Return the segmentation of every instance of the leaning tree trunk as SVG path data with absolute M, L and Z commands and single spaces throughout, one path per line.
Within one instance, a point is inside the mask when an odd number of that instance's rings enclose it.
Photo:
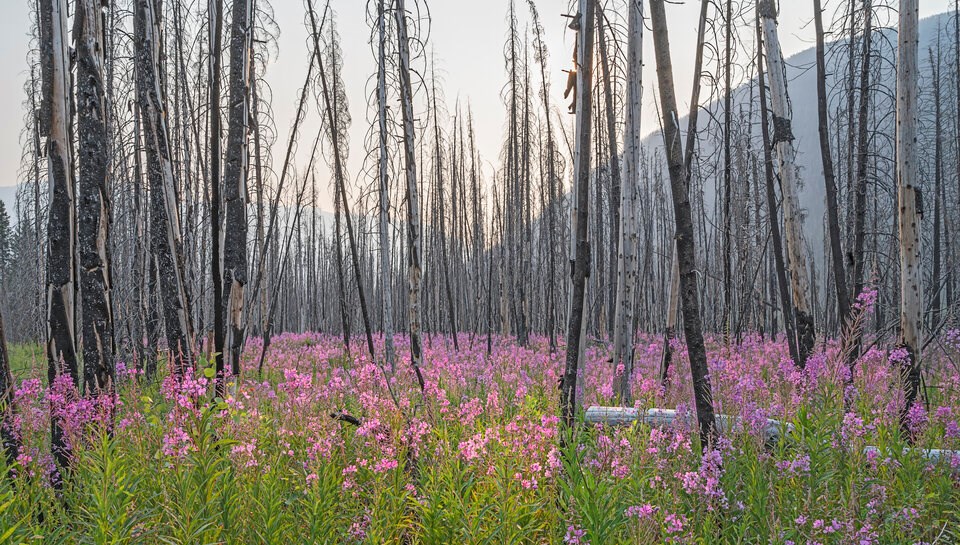
M 615 303 L 614 340 L 615 391 L 622 405 L 632 404 L 630 385 L 634 362 L 633 341 L 634 304 L 638 277 L 638 259 L 639 221 L 637 216 L 639 203 L 638 188 L 641 139 L 642 64 L 643 14 L 642 0 L 631 0 L 628 5 L 628 31 L 626 118 L 625 124 L 621 202 L 617 287 Z
M 41 0 L 39 5 L 41 65 L 43 84 L 41 130 L 46 139 L 47 167 L 50 196 L 47 231 L 47 342 L 48 378 L 50 386 L 61 373 L 66 373 L 78 387 L 78 365 L 75 346 L 75 231 L 74 175 L 69 124 L 70 114 L 69 95 L 69 55 L 67 41 L 67 0 Z M 60 467 L 65 468 L 69 462 L 69 453 L 57 418 L 51 414 L 51 449 Z
M 814 0 L 814 18 L 816 30 L 816 55 L 819 133 L 820 147 L 826 194 L 828 228 L 833 271 L 841 330 L 849 318 L 850 306 L 842 251 L 837 190 L 833 160 L 830 145 L 830 136 L 828 110 L 828 97 L 826 87 L 826 69 L 824 35 L 821 0 Z
M 585 314 L 584 305 L 590 261 L 590 246 L 588 240 L 588 211 L 591 170 L 592 89 L 594 32 L 596 1 L 592 0 L 579 0 L 579 24 L 576 71 L 577 78 L 576 131 L 576 147 L 574 157 L 574 169 L 576 184 L 576 214 L 571 232 L 575 247 L 572 275 L 572 293 L 568 323 L 565 367 L 561 382 L 560 411 L 565 425 L 572 426 L 576 407 L 576 394 L 579 364 L 581 359 Z
M 144 132 L 151 205 L 151 242 L 156 258 L 168 346 L 174 374 L 181 375 L 192 363 L 192 334 L 190 316 L 179 254 L 180 235 L 175 180 L 167 127 L 163 92 L 159 81 L 160 27 L 154 0 L 136 0 L 134 16 L 134 36 L 138 105 Z
M 773 251 L 774 265 L 779 296 L 783 310 L 784 325 L 789 351 L 794 361 L 799 361 L 792 306 L 786 269 L 775 187 L 769 120 L 767 104 L 766 79 L 762 61 L 763 37 L 761 19 L 758 13 L 756 18 L 757 50 L 757 62 L 760 111 L 765 183 L 765 190 Z
M 113 323 L 108 253 L 110 220 L 109 216 L 108 173 L 109 158 L 108 151 L 107 117 L 109 110 L 104 90 L 104 14 L 99 0 L 81 0 L 76 3 L 75 32 L 77 60 L 77 100 L 79 155 L 78 235 L 79 275 L 82 310 L 82 337 L 85 392 L 90 395 L 111 391 L 115 379 Z
M 696 409 L 702 448 L 706 449 L 713 444 L 716 434 L 712 394 L 708 373 L 699 297 L 697 286 L 696 255 L 692 214 L 683 161 L 683 154 L 678 119 L 664 0 L 650 0 L 651 24 L 653 35 L 661 106 L 663 134 L 671 183 L 676 229 L 676 237 L 684 327 L 691 368 Z
M 935 123 L 934 170 L 934 209 L 932 246 L 931 303 L 931 313 L 929 321 L 928 331 L 935 331 L 939 323 L 942 310 L 942 270 L 941 247 L 942 220 L 941 213 L 942 203 L 941 196 L 943 188 L 943 168 L 942 123 Z M 940 44 L 938 38 L 937 53 L 935 58 L 932 48 L 929 49 L 930 64 L 933 72 L 933 86 L 935 119 L 942 120 L 941 81 L 941 57 Z
M 700 9 L 694 66 L 694 74 L 689 113 L 684 160 L 685 183 L 689 189 L 691 179 L 693 158 L 696 145 L 700 95 L 702 76 L 703 54 L 706 30 L 708 9 L 710 5 L 710 0 L 702 0 Z M 670 341 L 675 337 L 678 315 L 680 292 L 680 282 L 677 249 L 674 241 L 672 255 L 671 280 L 667 314 L 665 324 L 660 374 L 660 383 L 666 387 L 673 355 Z
M 405 0 L 397 0 L 395 11 L 398 32 L 399 58 L 399 74 L 403 128 L 404 162 L 406 176 L 408 269 L 408 305 L 411 363 L 417 378 L 421 393 L 426 388 L 420 368 L 422 359 L 420 301 L 422 271 L 421 262 L 420 218 L 415 150 L 416 140 L 414 125 L 413 96 L 410 69 L 409 39 L 407 29 L 407 14 L 405 8 Z
M 897 66 L 897 117 L 896 130 L 898 193 L 898 218 L 900 249 L 900 285 L 901 297 L 900 320 L 900 344 L 907 352 L 907 356 L 901 363 L 901 374 L 906 402 L 901 414 L 901 424 L 905 432 L 909 432 L 906 417 L 918 397 L 921 380 L 920 362 L 921 352 L 922 297 L 921 240 L 921 214 L 917 136 L 918 102 L 918 0 L 900 0 L 899 40 Z
M 341 129 L 342 124 L 338 122 L 342 106 L 337 101 L 341 93 L 342 81 L 338 71 L 338 58 L 332 57 L 331 64 L 334 89 L 328 84 L 320 49 L 320 32 L 311 0 L 307 1 L 322 93 L 324 100 L 326 119 L 333 149 L 335 186 L 343 209 L 352 261 L 358 293 L 359 304 L 371 361 L 375 361 L 376 356 L 372 338 L 372 331 L 361 273 L 358 250 L 346 191 L 345 154 L 340 140 L 346 136 Z M 331 46 L 334 39 L 331 35 Z
M 252 0 L 234 0 L 233 6 L 230 51 L 230 86 L 229 121 L 223 191 L 225 211 L 223 259 L 223 293 L 222 304 L 226 305 L 225 316 L 230 326 L 226 329 L 225 354 L 231 366 L 231 373 L 235 376 L 240 374 L 240 358 L 243 347 L 245 320 L 244 311 L 245 289 L 248 277 L 247 234 L 247 181 L 249 169 L 248 141 L 250 112 L 250 58 L 252 46 L 253 16 Z M 222 373 L 216 376 L 219 396 L 225 394 L 222 387 L 225 378 Z
M 795 362 L 803 369 L 815 343 L 815 332 L 809 293 L 810 287 L 805 245 L 798 194 L 799 174 L 793 140 L 790 105 L 788 97 L 785 69 L 778 38 L 775 3 L 771 0 L 759 0 L 758 8 L 761 19 L 766 50 L 767 71 L 772 96 L 771 107 L 774 123 L 773 144 L 776 148 L 780 167 L 780 179 L 783 201 L 786 242 L 796 329 L 799 361 Z
M 869 163 L 869 139 L 868 122 L 870 111 L 870 91 L 872 35 L 872 7 L 871 0 L 863 0 L 864 18 L 863 45 L 864 50 L 860 78 L 860 99 L 858 117 L 857 166 L 855 184 L 853 190 L 854 197 L 853 224 L 852 274 L 853 290 L 850 297 L 856 297 L 862 292 L 865 282 L 864 274 L 865 268 L 865 226 L 867 199 L 867 182 Z M 851 357 L 857 357 L 860 350 L 861 338 L 860 332 L 856 331 L 852 340 Z

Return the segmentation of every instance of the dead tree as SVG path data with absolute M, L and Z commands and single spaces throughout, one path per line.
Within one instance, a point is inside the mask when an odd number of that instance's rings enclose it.
M 605 114 L 609 161 L 610 186 L 609 190 L 610 236 L 609 252 L 610 274 L 610 302 L 607 319 L 610 328 L 615 327 L 618 306 L 615 304 L 617 279 L 619 273 L 618 260 L 622 210 L 621 203 L 622 175 L 618 151 L 613 83 L 605 27 L 605 19 L 602 9 L 598 9 L 597 17 L 600 64 L 603 84 L 604 110 Z
M 620 209 L 619 251 L 614 329 L 614 364 L 616 373 L 615 390 L 621 404 L 631 405 L 631 380 L 634 360 L 633 342 L 634 305 L 638 279 L 638 264 L 639 218 L 638 219 L 641 133 L 640 129 L 642 93 L 642 65 L 643 9 L 642 0 L 631 0 L 628 4 L 628 31 L 626 118 L 624 134 L 623 169 Z
M 819 134 L 821 157 L 825 185 L 827 206 L 827 216 L 832 267 L 836 292 L 839 321 L 842 327 L 849 318 L 850 304 L 846 282 L 846 275 L 841 244 L 840 222 L 836 180 L 830 142 L 830 137 L 826 83 L 825 47 L 821 0 L 814 0 L 814 17 L 816 36 L 817 83 Z
M 413 96 L 410 63 L 410 47 L 407 26 L 407 13 L 405 7 L 405 0 L 396 0 L 395 14 L 398 36 L 399 62 L 398 72 L 400 88 L 403 128 L 404 163 L 406 178 L 407 222 L 408 288 L 408 311 L 410 342 L 411 364 L 416 375 L 421 392 L 425 389 L 425 383 L 420 369 L 422 361 L 420 300 L 422 269 L 421 264 L 420 217 L 417 181 L 417 169 L 415 152 L 416 138 L 414 125 Z
M 39 6 L 41 63 L 43 95 L 41 109 L 41 134 L 46 137 L 47 171 L 50 194 L 47 230 L 47 340 L 48 380 L 51 385 L 61 373 L 66 373 L 77 388 L 79 379 L 75 343 L 75 230 L 74 173 L 70 133 L 69 58 L 67 35 L 67 0 L 41 0 Z M 55 416 L 51 415 L 51 448 L 60 468 L 67 467 L 69 455 L 60 426 Z
M 941 72 L 941 53 L 940 40 L 938 36 L 937 45 L 937 52 L 935 56 L 932 48 L 928 48 L 930 66 L 933 73 L 934 116 L 936 120 L 934 130 L 934 185 L 932 255 L 932 265 L 930 303 L 931 309 L 928 330 L 933 331 L 939 327 L 942 310 L 942 295 L 943 289 L 942 268 L 942 217 L 941 212 L 945 199 L 940 197 L 944 194 L 943 181 L 943 156 L 942 125 Z
M 89 396 L 112 390 L 115 377 L 114 348 L 110 269 L 108 256 L 110 220 L 109 214 L 108 173 L 110 160 L 108 146 L 107 119 L 109 108 L 105 94 L 105 73 L 104 12 L 99 0 L 81 0 L 76 3 L 74 35 L 77 59 L 77 96 L 79 189 L 78 202 L 78 268 L 82 309 L 82 338 L 85 391 Z
M 225 209 L 223 258 L 223 293 L 222 302 L 225 306 L 225 315 L 229 323 L 225 337 L 225 354 L 231 365 L 231 373 L 236 377 L 240 372 L 240 358 L 243 347 L 245 324 L 245 289 L 248 277 L 247 240 L 247 181 L 249 170 L 248 140 L 250 116 L 250 61 L 254 15 L 252 0 L 234 0 L 233 7 L 230 52 L 230 84 L 229 123 L 224 178 L 223 198 Z M 221 369 L 216 378 L 222 386 L 224 379 Z
M 900 363 L 905 399 L 901 415 L 901 424 L 904 432 L 909 434 L 906 418 L 919 394 L 921 380 L 922 312 L 921 223 L 921 213 L 917 135 L 919 46 L 918 21 L 918 0 L 900 0 L 897 72 L 897 117 L 896 130 L 898 194 L 898 226 L 900 246 L 900 344 L 908 355 Z
M 7 467 L 12 467 L 18 458 L 20 447 L 19 435 L 15 429 L 14 414 L 15 410 L 13 397 L 15 381 L 11 371 L 9 355 L 7 348 L 2 315 L 0 318 L 0 447 L 4 451 Z
M 798 197 L 799 175 L 791 123 L 792 113 L 787 91 L 787 85 L 784 62 L 780 48 L 777 29 L 776 6 L 772 0 L 759 0 L 758 9 L 761 17 L 770 89 L 772 95 L 771 108 L 774 124 L 772 144 L 776 149 L 779 162 L 779 176 L 783 201 L 787 256 L 790 271 L 791 291 L 794 311 L 799 359 L 797 365 L 803 368 L 814 346 L 815 333 L 810 296 L 809 269 L 807 265 L 806 248 L 803 232 L 803 222 Z
M 216 390 L 220 396 L 224 376 L 225 326 L 224 319 L 223 288 L 222 209 L 223 202 L 222 191 L 222 136 L 221 93 L 223 16 L 223 0 L 208 0 L 209 56 L 208 76 L 210 85 L 209 96 L 210 105 L 209 110 L 210 218 L 211 236 L 210 264 L 213 298 L 213 351 L 212 356 L 218 383 Z
M 595 0 L 579 0 L 579 13 L 575 22 L 579 31 L 577 37 L 576 85 L 580 91 L 576 93 L 576 147 L 574 155 L 575 189 L 575 212 L 571 235 L 575 250 L 573 254 L 571 305 L 568 318 L 566 355 L 564 372 L 561 379 L 560 412 L 565 426 L 572 427 L 576 408 L 576 394 L 579 364 L 582 357 L 581 346 L 584 334 L 586 285 L 590 263 L 590 244 L 588 240 L 588 211 L 591 176 L 591 156 L 593 100 L 592 86 L 593 72 L 594 29 L 596 4 Z
M 544 205 L 547 218 L 547 273 L 546 298 L 546 330 L 552 351 L 556 348 L 556 327 L 557 271 L 558 215 L 560 204 L 559 187 L 561 166 L 558 166 L 556 143 L 553 127 L 547 61 L 548 53 L 543 37 L 543 30 L 537 9 L 533 0 L 528 0 L 534 31 L 534 55 L 540 69 L 541 83 L 540 93 L 544 115 L 545 138 L 542 163 L 545 167 L 545 172 L 541 169 L 541 176 L 546 178 L 547 201 Z
M 760 111 L 766 198 L 773 250 L 773 258 L 777 286 L 781 303 L 788 348 L 794 361 L 799 361 L 795 325 L 786 267 L 775 186 L 775 179 L 769 122 L 769 113 L 767 97 L 767 87 L 763 59 L 763 37 L 761 19 L 758 11 L 756 19 L 757 49 Z
M 869 152 L 868 141 L 868 118 L 871 105 L 870 94 L 872 31 L 872 0 L 863 0 L 864 18 L 863 46 L 864 50 L 860 78 L 860 98 L 858 116 L 858 124 L 856 174 L 853 191 L 854 196 L 853 223 L 853 248 L 851 252 L 853 283 L 851 298 L 856 297 L 863 289 L 865 281 L 864 273 L 865 265 L 864 249 L 865 245 L 865 233 L 867 184 Z M 854 347 L 851 352 L 856 356 L 859 351 L 859 335 L 855 332 L 853 341 Z
M 663 134 L 669 170 L 676 228 L 676 243 L 679 267 L 684 328 L 690 361 L 696 410 L 702 449 L 710 448 L 716 436 L 714 411 L 712 401 L 712 392 L 708 374 L 706 352 L 703 336 L 700 303 L 697 284 L 696 260 L 696 249 L 691 208 L 683 161 L 683 152 L 679 128 L 667 23 L 663 0 L 650 0 L 651 24 L 653 34 L 661 108 Z
M 733 17 L 732 0 L 726 0 L 725 11 L 724 94 L 723 159 L 723 290 L 722 330 L 725 342 L 729 343 L 731 326 L 733 319 L 733 300 L 734 284 L 732 276 L 733 230 L 731 209 L 732 191 L 732 169 L 731 136 L 733 107 L 732 98 L 732 51 L 734 47 L 733 40 Z
M 387 92 L 386 69 L 387 60 L 386 55 L 387 40 L 385 0 L 378 0 L 377 7 L 378 66 L 377 77 L 378 136 L 379 155 L 378 170 L 379 192 L 379 240 L 380 262 L 380 283 L 382 306 L 382 326 L 384 338 L 385 358 L 390 369 L 393 370 L 395 361 L 394 348 L 393 302 L 390 229 L 389 217 L 390 213 L 390 201 L 388 171 L 389 167 L 388 145 Z
M 694 67 L 694 74 L 684 155 L 685 184 L 688 192 L 692 175 L 692 164 L 696 145 L 703 62 L 703 55 L 707 22 L 707 15 L 711 0 L 702 0 L 699 18 Z M 660 383 L 666 386 L 672 361 L 672 348 L 670 342 L 675 336 L 680 304 L 680 276 L 675 239 L 672 245 L 672 261 L 670 287 L 665 324 L 660 372 Z
M 159 78 L 160 62 L 160 24 L 154 0 L 136 0 L 134 14 L 134 41 L 138 104 L 144 137 L 150 193 L 151 223 L 151 247 L 155 256 L 163 307 L 164 323 L 173 371 L 179 375 L 192 365 L 192 327 L 183 276 L 179 245 L 181 240 L 174 174 L 172 163 L 164 96 Z

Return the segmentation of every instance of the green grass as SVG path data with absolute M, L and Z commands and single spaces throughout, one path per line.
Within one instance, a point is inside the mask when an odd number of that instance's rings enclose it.
M 43 346 L 35 343 L 26 343 L 24 344 L 8 344 L 8 351 L 10 359 L 11 370 L 15 378 L 21 379 L 33 376 L 38 373 L 43 374 L 42 372 L 46 367 L 46 360 Z

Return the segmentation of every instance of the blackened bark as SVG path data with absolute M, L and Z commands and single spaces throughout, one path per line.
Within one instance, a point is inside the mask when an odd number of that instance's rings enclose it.
M 819 133 L 821 156 L 826 194 L 829 237 L 840 324 L 842 329 L 849 317 L 850 303 L 846 282 L 846 276 L 840 238 L 840 224 L 836 182 L 832 154 L 829 140 L 830 136 L 827 103 L 825 50 L 821 0 L 814 0 L 814 18 L 816 30 L 816 53 Z
M 138 104 L 144 135 L 150 191 L 151 225 L 151 243 L 156 256 L 159 290 L 163 304 L 163 316 L 173 372 L 180 376 L 192 363 L 192 330 L 179 253 L 179 221 L 174 178 L 166 121 L 166 114 L 159 76 L 159 38 L 160 28 L 154 0 L 136 0 L 134 15 L 134 39 Z
M 336 187 L 344 213 L 352 261 L 358 293 L 361 315 L 365 331 L 368 351 L 372 362 L 376 360 L 372 337 L 372 332 L 361 273 L 358 251 L 346 190 L 346 175 L 343 163 L 344 157 L 340 143 L 341 136 L 338 131 L 340 126 L 336 119 L 341 105 L 336 102 L 339 93 L 331 91 L 324 68 L 323 60 L 321 57 L 319 29 L 312 4 L 312 0 L 308 0 L 308 4 L 315 52 L 324 100 L 327 122 L 334 153 L 334 174 Z M 340 77 L 337 71 L 337 63 L 335 59 L 331 64 L 335 86 L 340 86 Z
M 710 448 L 716 437 L 715 418 L 702 327 L 699 296 L 697 287 L 696 252 L 692 215 L 684 165 L 673 80 L 672 65 L 665 10 L 663 0 L 650 0 L 651 25 L 653 34 L 661 105 L 663 134 L 670 176 L 676 226 L 676 239 L 681 288 L 681 296 L 684 327 L 692 374 L 694 395 L 702 449 Z
M 225 331 L 223 297 L 223 254 L 221 243 L 223 214 L 222 179 L 221 165 L 222 145 L 221 91 L 223 15 L 223 0 L 208 0 L 209 54 L 209 83 L 210 87 L 209 132 L 211 248 L 210 263 L 212 284 L 214 324 L 213 329 L 213 351 L 212 356 L 217 379 L 217 394 L 221 394 L 224 371 Z
M 863 0 L 864 11 L 863 58 L 860 77 L 860 98 L 858 118 L 857 167 L 854 191 L 855 195 L 854 216 L 854 243 L 852 252 L 853 272 L 853 292 L 850 297 L 857 297 L 863 290 L 864 282 L 865 257 L 864 253 L 868 158 L 869 158 L 868 139 L 868 120 L 870 105 L 870 85 L 872 30 L 872 11 L 871 0 Z M 857 347 L 853 353 L 859 352 L 859 335 L 854 343 Z
M 226 307 L 226 318 L 229 322 L 224 349 L 231 367 L 231 373 L 236 377 L 240 372 L 240 358 L 243 346 L 245 322 L 245 289 L 248 279 L 247 238 L 247 182 L 249 170 L 248 140 L 250 113 L 250 70 L 253 24 L 253 11 L 252 0 L 234 0 L 233 7 L 230 52 L 230 91 L 229 120 L 223 193 L 225 209 L 223 261 L 223 295 L 222 302 Z M 223 396 L 222 385 L 225 377 L 221 373 L 216 376 L 220 388 L 219 394 Z
M 577 121 L 575 168 L 577 201 L 575 229 L 571 234 L 575 242 L 575 258 L 572 270 L 572 297 L 568 322 L 565 367 L 560 386 L 561 390 L 560 405 L 561 417 L 566 426 L 572 426 L 576 407 L 576 391 L 583 330 L 586 284 L 591 258 L 588 237 L 588 210 L 591 175 L 591 163 L 592 95 L 594 32 L 596 1 L 592 0 L 579 0 L 580 14 L 578 41 L 577 80 L 578 89 L 576 109 Z
M 613 94 L 611 72 L 602 10 L 598 10 L 597 19 L 599 39 L 599 50 L 602 75 L 604 84 L 603 89 L 607 137 L 609 146 L 610 180 L 609 202 L 610 216 L 609 273 L 609 286 L 608 324 L 612 339 L 618 309 L 614 302 L 616 298 L 621 221 L 621 192 L 622 188 L 620 158 L 619 159 L 616 129 L 616 113 L 614 109 Z
M 407 16 L 404 0 L 396 0 L 395 17 L 397 22 L 399 58 L 398 74 L 400 87 L 403 127 L 404 162 L 406 179 L 408 268 L 409 301 L 409 324 L 411 363 L 422 394 L 425 388 L 425 384 L 420 368 L 422 358 L 421 337 L 420 295 L 422 274 L 421 259 L 421 232 L 415 151 L 416 139 L 414 125 L 413 96 L 410 66 L 409 38 L 407 28 Z
M 76 5 L 74 37 L 76 41 L 77 65 L 77 101 L 79 153 L 78 237 L 79 273 L 82 310 L 82 337 L 85 392 L 89 395 L 110 392 L 115 381 L 114 340 L 108 253 L 109 243 L 108 144 L 106 121 L 109 109 L 104 89 L 104 14 L 99 0 L 79 0 Z
M 47 338 L 48 382 L 51 386 L 61 373 L 67 373 L 75 387 L 79 387 L 78 366 L 75 344 L 75 231 L 74 173 L 69 132 L 69 55 L 67 49 L 67 0 L 41 0 L 39 4 L 41 66 L 43 95 L 41 118 L 41 134 L 47 138 L 46 146 L 50 192 L 47 233 Z M 51 415 L 51 449 L 59 467 L 66 468 L 71 458 L 65 443 L 62 430 L 55 416 Z M 57 479 L 53 483 L 58 486 L 62 483 Z
M 14 405 L 13 394 L 15 382 L 11 370 L 4 329 L 3 319 L 0 315 L 0 444 L 3 448 L 8 468 L 12 466 L 16 461 L 19 454 L 20 446 L 18 433 L 14 426 Z

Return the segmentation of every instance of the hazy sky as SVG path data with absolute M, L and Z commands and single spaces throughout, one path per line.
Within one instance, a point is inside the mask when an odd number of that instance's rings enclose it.
M 507 78 L 502 55 L 507 28 L 506 17 L 509 0 L 431 0 L 430 7 L 433 21 L 430 45 L 435 52 L 444 94 L 451 112 L 457 99 L 471 102 L 475 116 L 478 145 L 485 161 L 495 163 L 499 152 L 505 117 L 500 94 Z M 16 185 L 21 151 L 19 139 L 23 120 L 23 84 L 27 77 L 26 59 L 31 23 L 29 10 L 30 0 L 5 0 L 4 17 L 0 18 L 0 72 L 7 75 L 0 82 L 0 158 L 0 186 Z M 351 132 L 350 174 L 356 176 L 360 168 L 363 140 L 367 127 L 365 103 L 375 66 L 369 43 L 364 0 L 331 0 L 336 13 L 344 54 L 344 74 L 354 123 Z M 297 91 L 305 75 L 306 33 L 303 24 L 303 0 L 272 0 L 280 27 L 279 56 L 266 76 L 274 91 L 274 110 L 280 140 L 284 142 L 295 111 Z M 692 66 L 699 1 L 687 0 L 679 4 L 668 4 L 671 44 L 681 110 L 686 111 L 692 77 Z M 561 105 L 565 74 L 560 70 L 569 67 L 574 37 L 559 14 L 566 12 L 567 0 L 535 0 L 541 15 L 550 54 L 553 100 Z M 781 0 L 780 36 L 784 53 L 790 55 L 813 45 L 812 2 L 805 0 Z M 643 133 L 657 129 L 652 91 L 655 77 L 650 32 L 645 32 L 644 106 Z M 945 11 L 952 5 L 952 0 L 922 0 L 921 18 Z M 525 1 L 517 0 L 522 25 L 527 21 Z M 744 38 L 752 38 L 752 29 L 743 29 Z M 829 14 L 837 2 L 827 0 Z

